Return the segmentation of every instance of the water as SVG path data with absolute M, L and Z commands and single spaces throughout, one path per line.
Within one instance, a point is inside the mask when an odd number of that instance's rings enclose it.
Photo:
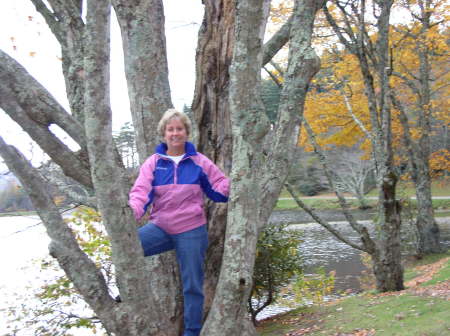
M 303 241 L 300 245 L 299 248 L 303 257 L 306 274 L 314 273 L 318 267 L 323 267 L 326 272 L 336 271 L 334 295 L 344 293 L 348 294 L 357 292 L 361 290 L 360 279 L 363 271 L 368 270 L 361 260 L 361 251 L 355 249 L 337 239 L 330 233 L 320 225 L 315 223 L 289 225 L 289 229 L 294 229 L 301 230 L 303 234 Z M 328 222 L 337 229 L 347 238 L 360 245 L 357 235 L 347 222 Z M 444 246 L 450 249 L 450 219 L 436 218 L 441 230 L 441 239 Z M 268 307 L 258 315 L 258 319 L 262 319 L 290 310 L 288 307 L 274 305 Z M 360 221 L 361 223 L 369 227 L 371 222 L 367 220 Z M 333 296 L 326 299 L 333 299 Z
M 46 233 L 45 228 L 37 216 L 12 216 L 10 217 L 0 217 L 0 267 L 2 274 L 0 278 L 0 335 L 32 336 L 35 333 L 24 327 L 17 333 L 13 333 L 7 328 L 11 326 L 9 322 L 8 311 L 8 307 L 16 307 L 20 309 L 21 304 L 25 304 L 29 308 L 40 306 L 40 302 L 35 298 L 33 294 L 50 279 L 53 279 L 63 271 L 54 271 L 48 270 L 42 272 L 38 261 L 48 256 L 48 245 L 50 241 Z M 92 335 L 92 330 L 74 329 L 69 332 L 76 336 L 85 336 Z M 76 305 L 73 311 L 77 312 Z M 43 320 L 43 324 L 48 323 Z

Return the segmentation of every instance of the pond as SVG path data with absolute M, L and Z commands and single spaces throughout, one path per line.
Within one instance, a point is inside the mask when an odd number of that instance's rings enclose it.
M 311 274 L 319 267 L 323 267 L 326 272 L 336 271 L 335 288 L 335 293 L 357 293 L 361 288 L 359 280 L 363 271 L 367 269 L 361 261 L 361 251 L 355 249 L 338 240 L 319 224 L 313 223 L 304 223 L 300 224 L 292 224 L 287 228 L 299 230 L 303 232 L 303 241 L 299 246 L 304 260 L 305 274 Z M 436 218 L 441 230 L 441 237 L 443 245 L 450 249 L 450 218 Z M 341 222 L 329 222 L 336 228 L 355 243 L 360 243 L 354 231 L 347 222 L 339 221 Z M 258 319 L 263 319 L 278 313 L 291 309 L 274 305 L 265 309 L 258 317 Z M 367 220 L 358 221 L 370 227 L 371 221 Z

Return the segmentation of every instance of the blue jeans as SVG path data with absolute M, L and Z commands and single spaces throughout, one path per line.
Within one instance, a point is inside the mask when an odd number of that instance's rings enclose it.
M 171 235 L 167 233 L 153 223 L 148 223 L 137 230 L 144 252 L 145 257 L 158 254 L 174 249 L 175 250 L 178 263 L 180 269 L 184 300 L 184 332 L 183 336 L 199 336 L 202 325 L 204 294 L 203 296 L 204 264 L 205 256 L 208 245 L 208 237 L 206 225 L 201 226 L 192 230 L 178 234 Z

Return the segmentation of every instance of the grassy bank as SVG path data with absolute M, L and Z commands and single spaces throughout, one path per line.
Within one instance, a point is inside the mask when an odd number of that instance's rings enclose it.
M 315 209 L 341 209 L 337 199 L 331 199 L 309 198 L 302 198 L 302 201 L 307 205 Z M 286 210 L 299 209 L 296 202 L 292 199 L 281 199 L 277 201 L 276 210 Z M 436 210 L 450 209 L 450 199 L 433 199 L 433 208 Z M 358 201 L 351 199 L 347 201 L 351 208 L 358 208 Z M 375 207 L 378 201 L 370 199 L 372 200 L 368 200 L 368 204 L 373 207 Z M 417 201 L 413 199 L 409 200 L 412 207 L 416 209 Z
M 323 305 L 299 309 L 261 322 L 258 330 L 261 336 L 277 336 L 281 335 L 292 336 L 307 335 L 311 336 L 328 335 L 352 335 L 365 336 L 374 335 L 397 336 L 413 336 L 450 335 L 450 321 L 449 317 L 450 305 L 450 251 L 445 254 L 431 256 L 408 266 L 405 274 L 407 290 L 398 292 L 379 294 L 372 292 L 367 292 Z
M 445 180 L 436 180 L 432 181 L 431 190 L 433 196 L 450 196 L 450 183 Z M 398 197 L 410 197 L 415 196 L 415 190 L 413 182 L 401 181 L 397 184 L 396 192 Z M 290 198 L 291 196 L 287 190 L 283 188 L 279 198 Z M 372 197 L 378 197 L 378 190 L 374 189 L 366 195 Z
M 8 212 L 0 213 L 0 217 L 18 216 L 33 216 L 37 215 L 37 212 L 35 211 L 16 211 L 14 212 Z

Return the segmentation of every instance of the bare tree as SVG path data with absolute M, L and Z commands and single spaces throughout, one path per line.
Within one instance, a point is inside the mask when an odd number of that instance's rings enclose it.
M 357 153 L 340 152 L 335 157 L 333 165 L 336 169 L 334 174 L 335 178 L 335 187 L 342 192 L 349 192 L 357 198 L 360 209 L 366 209 L 370 207 L 367 202 L 366 196 L 365 195 L 372 189 L 370 183 L 371 177 L 373 180 L 373 165 L 372 161 L 359 158 Z
M 110 6 L 108 1 L 87 1 L 86 22 L 82 16 L 82 1 L 56 0 L 31 0 L 46 20 L 61 45 L 63 53 L 63 66 L 71 112 L 67 113 L 41 85 L 7 54 L 0 52 L 0 106 L 30 134 L 67 175 L 95 193 L 97 203 L 112 245 L 112 254 L 122 304 L 114 301 L 99 270 L 79 248 L 71 232 L 60 216 L 50 196 L 42 191 L 44 183 L 39 174 L 12 146 L 0 141 L 0 153 L 25 186 L 51 237 L 51 252 L 109 333 L 117 335 L 178 335 L 182 316 L 177 268 L 171 254 L 145 260 L 136 233 L 136 224 L 127 203 L 130 180 L 112 138 L 109 99 L 109 32 Z M 222 264 L 221 255 L 225 209 L 210 210 L 215 220 L 210 225 L 212 240 L 207 288 L 211 306 L 202 335 L 254 335 L 255 331 L 248 319 L 246 305 L 250 289 L 257 235 L 267 221 L 287 174 L 309 83 L 319 67 L 319 61 L 310 44 L 315 14 L 326 0 L 296 1 L 293 19 L 264 46 L 262 42 L 270 1 L 248 0 L 236 2 L 229 0 L 205 1 L 205 18 L 200 35 L 197 62 L 196 96 L 193 108 L 200 135 L 200 147 L 231 175 L 233 181 Z M 161 113 L 171 105 L 168 82 L 164 32 L 164 14 L 161 0 L 112 0 L 120 24 L 125 54 L 125 66 L 140 162 L 149 155 L 155 141 L 156 125 Z M 269 59 L 288 39 L 290 43 L 289 63 L 275 130 L 269 135 L 270 126 L 260 100 L 260 71 L 264 59 Z M 81 148 L 76 152 L 72 151 L 48 130 L 55 123 L 75 140 Z M 261 142 L 271 143 L 266 152 L 262 150 Z

